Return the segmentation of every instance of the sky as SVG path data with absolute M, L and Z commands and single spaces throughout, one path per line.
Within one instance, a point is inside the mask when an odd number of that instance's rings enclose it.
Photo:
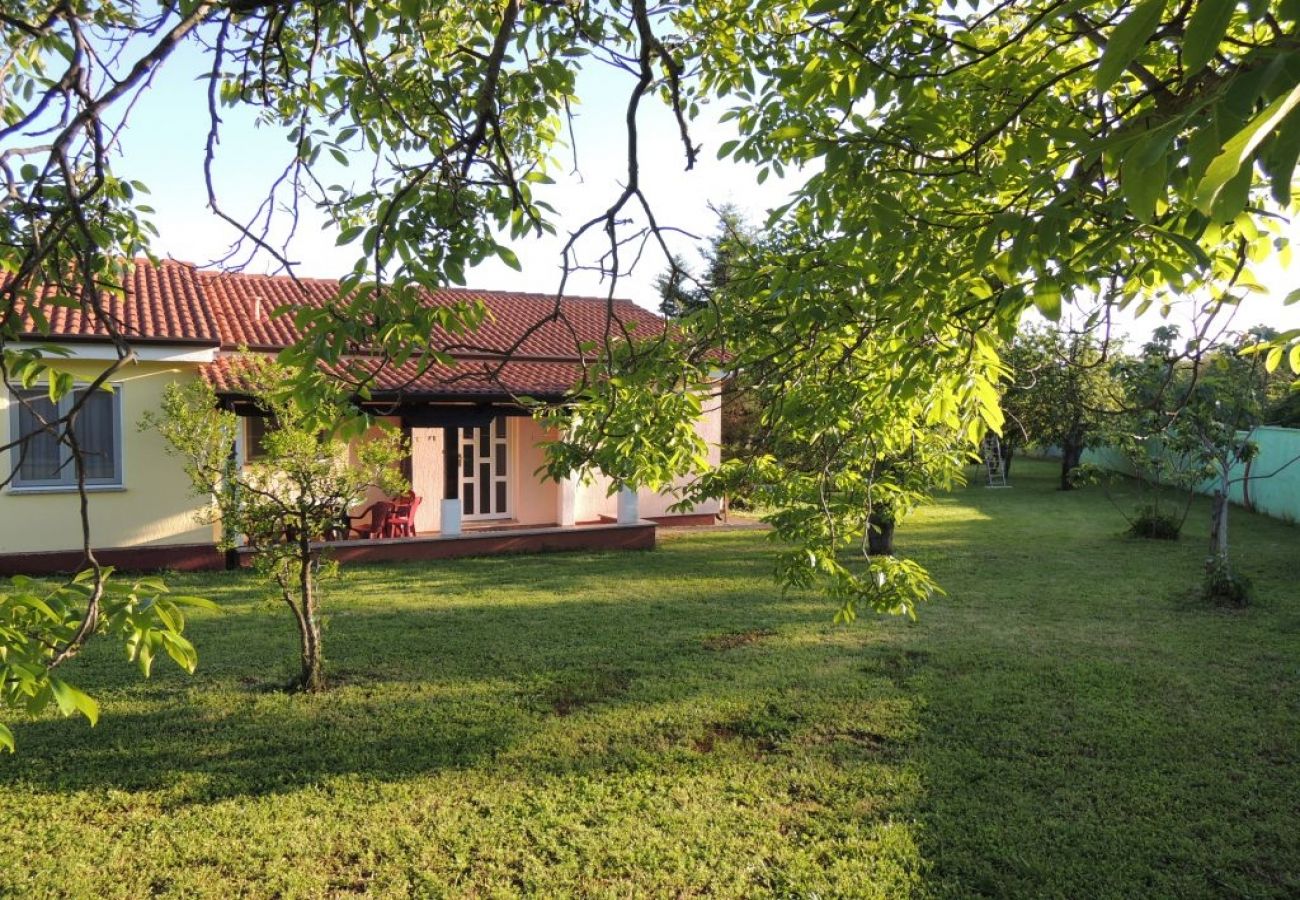
M 162 255 L 203 265 L 222 256 L 237 233 L 208 210 L 202 167 L 208 123 L 204 58 L 199 47 L 190 43 L 171 58 L 133 110 L 116 165 L 119 174 L 148 184 L 160 236 L 153 247 Z M 699 237 L 676 236 L 674 250 L 692 259 L 717 222 L 710 207 L 731 203 L 753 221 L 762 223 L 766 210 L 782 203 L 803 177 L 797 170 L 758 185 L 756 166 L 716 159 L 718 145 L 733 136 L 728 126 L 716 121 L 726 107 L 705 108 L 693 127 L 693 140 L 703 147 L 693 171 L 688 171 L 675 121 L 659 101 L 645 98 L 640 121 L 641 180 L 661 222 Z M 513 245 L 523 267 L 519 272 L 494 259 L 466 273 L 470 287 L 551 293 L 560 285 L 560 249 L 570 229 L 603 211 L 621 188 L 625 174 L 626 138 L 622 120 L 631 75 L 598 65 L 580 75 L 578 91 L 585 104 L 574 109 L 579 172 L 554 172 L 557 182 L 538 193 L 560 211 L 558 236 L 526 239 Z M 282 133 L 258 127 L 246 111 L 226 109 L 216 169 L 219 198 L 229 209 L 247 214 L 259 203 L 288 160 L 292 148 Z M 339 248 L 322 215 L 307 207 L 289 253 L 303 275 L 336 277 L 351 269 L 355 248 Z M 1284 307 L 1281 300 L 1300 282 L 1296 269 L 1284 270 L 1274 260 L 1263 267 L 1261 278 L 1271 295 L 1250 297 L 1233 316 L 1234 328 L 1264 323 L 1280 329 L 1300 328 L 1300 304 Z M 658 307 L 654 278 L 667 267 L 661 254 L 652 248 L 628 278 L 620 279 L 616 293 L 649 308 Z M 1155 309 L 1136 321 L 1130 313 L 1121 313 L 1116 325 L 1138 342 L 1164 321 Z M 567 293 L 603 296 L 609 288 L 593 273 L 578 273 L 570 277 Z M 329 163 L 327 180 L 348 181 L 353 170 Z M 269 259 L 253 262 L 252 271 L 270 269 Z M 364 177 L 368 159 L 357 163 L 355 177 Z M 1300 225 L 1292 228 L 1292 240 L 1300 244 Z M 1172 317 L 1181 323 L 1190 317 L 1184 310 Z
M 159 254 L 202 265 L 221 256 L 238 233 L 208 211 L 202 168 L 208 124 L 204 59 L 193 45 L 173 56 L 132 112 L 115 166 L 121 176 L 142 180 L 151 190 L 152 220 L 161 234 L 153 246 Z M 570 230 L 605 210 L 621 190 L 626 174 L 626 142 L 623 113 L 632 79 L 627 73 L 603 67 L 582 74 L 578 88 L 585 105 L 575 108 L 574 128 L 579 168 L 574 174 L 570 150 L 554 185 L 538 187 L 537 195 L 560 211 L 558 237 L 526 238 L 512 245 L 523 266 L 519 272 L 494 259 L 466 273 L 471 287 L 553 293 L 559 285 L 561 250 Z M 709 109 L 693 127 L 693 140 L 704 147 L 692 171 L 686 171 L 684 151 L 674 119 L 656 98 L 642 100 L 640 171 L 658 221 L 699 237 L 676 236 L 674 250 L 690 257 L 714 230 L 716 218 L 709 205 L 733 204 L 753 220 L 762 220 L 767 209 L 782 204 L 795 183 L 774 177 L 758 185 L 756 167 L 717 160 L 717 148 L 731 133 L 716 121 L 724 108 Z M 219 202 L 231 209 L 251 213 L 287 162 L 292 148 L 282 133 L 259 127 L 245 111 L 225 109 L 216 170 Z M 352 269 L 356 247 L 339 248 L 321 213 L 307 208 L 290 255 L 303 275 L 336 277 Z M 654 278 L 667 267 L 661 251 L 647 252 L 629 278 L 619 280 L 616 293 L 651 308 L 658 307 Z M 579 273 L 571 276 L 566 293 L 604 295 L 608 288 L 595 273 Z M 326 183 L 367 177 L 368 157 L 347 168 L 328 162 Z M 253 271 L 270 269 L 270 259 L 255 260 Z

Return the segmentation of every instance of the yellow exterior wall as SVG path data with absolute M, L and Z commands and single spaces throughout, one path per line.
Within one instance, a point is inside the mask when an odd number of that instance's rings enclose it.
M 93 546 L 99 548 L 209 543 L 215 539 L 213 526 L 199 523 L 195 516 L 205 503 L 193 495 L 178 458 L 167 455 L 164 441 L 155 431 L 142 432 L 138 425 L 145 410 L 159 411 L 164 387 L 169 383 L 196 379 L 196 364 L 143 362 L 127 366 L 112 380 L 121 392 L 121 433 L 123 488 L 99 489 L 89 495 Z M 7 488 L 0 492 L 0 554 L 71 550 L 81 547 L 79 500 L 76 491 L 20 493 Z M 83 382 L 92 379 L 107 366 L 104 362 L 67 360 L 57 364 Z M 9 393 L 0 388 L 0 445 L 10 441 L 11 417 Z M 17 456 L 0 454 L 7 475 Z

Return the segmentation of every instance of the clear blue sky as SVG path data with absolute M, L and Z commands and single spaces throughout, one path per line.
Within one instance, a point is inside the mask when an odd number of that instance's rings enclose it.
M 192 44 L 171 59 L 133 112 L 117 166 L 120 173 L 143 181 L 152 189 L 159 253 L 202 264 L 221 255 L 236 233 L 207 210 L 201 167 L 208 124 L 204 59 Z M 569 229 L 602 211 L 619 192 L 625 169 L 626 150 L 622 116 L 632 76 L 600 66 L 580 77 L 579 92 L 584 99 L 575 123 L 580 175 L 557 174 L 557 183 L 540 195 L 560 211 L 560 238 L 530 239 L 515 247 L 524 269 L 519 273 L 495 260 L 467 273 L 471 286 L 549 292 L 559 285 L 559 249 Z M 712 231 L 715 219 L 708 206 L 731 202 L 757 221 L 767 209 L 783 202 L 799 173 L 757 185 L 755 167 L 716 160 L 716 147 L 733 135 L 716 121 L 723 108 L 708 109 L 694 127 L 694 140 L 704 146 L 694 171 L 685 172 L 683 152 L 674 120 L 656 99 L 645 98 L 640 126 L 642 179 L 661 223 L 704 236 Z M 220 200 L 233 211 L 250 213 L 290 158 L 291 148 L 283 133 L 257 127 L 246 111 L 226 110 L 218 169 Z M 352 248 L 339 248 L 321 216 L 308 207 L 291 253 L 305 275 L 336 276 L 350 269 L 355 256 Z M 1294 273 L 1270 263 L 1261 277 L 1273 295 L 1250 297 L 1233 318 L 1239 328 L 1265 322 L 1279 328 L 1300 328 L 1300 304 L 1284 308 L 1280 300 L 1300 282 Z M 652 308 L 658 304 L 652 281 L 665 268 L 661 254 L 651 249 L 631 277 L 620 281 L 617 293 Z M 606 289 L 593 274 L 579 273 L 570 279 L 569 293 L 605 294 Z M 1162 321 L 1154 310 L 1135 323 L 1130 315 L 1121 315 L 1121 327 L 1139 338 Z M 337 166 L 326 181 L 349 181 L 349 169 Z M 690 256 L 696 242 L 679 237 L 676 250 Z M 357 177 L 362 177 L 369 160 L 360 160 Z M 1292 229 L 1292 239 L 1300 243 L 1300 229 Z

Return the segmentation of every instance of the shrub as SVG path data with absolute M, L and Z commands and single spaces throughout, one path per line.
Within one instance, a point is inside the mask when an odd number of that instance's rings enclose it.
M 1127 534 L 1140 538 L 1162 540 L 1179 540 L 1182 522 L 1178 517 L 1153 505 L 1146 505 L 1138 508 L 1131 519 Z
M 1252 582 L 1248 577 L 1233 570 L 1225 557 L 1211 557 L 1207 562 L 1202 588 L 1202 595 L 1204 599 L 1217 605 L 1244 608 L 1249 604 L 1253 594 Z

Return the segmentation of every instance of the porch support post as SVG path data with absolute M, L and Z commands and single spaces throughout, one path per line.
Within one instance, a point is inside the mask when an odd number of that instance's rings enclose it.
M 577 478 L 567 477 L 557 481 L 557 506 L 556 519 L 559 527 L 568 528 L 574 527 L 576 523 L 576 508 Z
M 247 452 L 245 447 L 247 424 L 243 417 L 237 417 L 237 426 L 235 432 L 235 437 L 231 450 L 234 465 L 237 471 L 241 471 L 246 461 Z M 239 568 L 238 550 L 232 546 L 225 554 L 225 562 L 227 570 L 234 570 Z M 240 534 L 235 542 L 239 545 L 247 544 L 246 535 Z M 217 527 L 221 529 L 223 537 L 226 526 L 224 521 L 219 521 Z M 216 504 L 215 495 L 210 502 Z
M 440 533 L 445 536 L 457 536 L 461 534 L 461 523 L 462 515 L 461 502 L 459 498 L 451 498 L 441 500 L 440 519 Z
M 635 524 L 640 520 L 639 511 L 639 498 L 636 490 L 624 486 L 619 489 L 617 497 L 617 522 L 621 525 L 630 525 Z
M 440 533 L 446 536 L 456 536 L 462 533 L 462 505 L 459 497 L 460 467 L 459 455 L 460 447 L 458 429 L 454 427 L 444 427 L 443 432 L 444 466 L 443 493 L 440 509 Z

